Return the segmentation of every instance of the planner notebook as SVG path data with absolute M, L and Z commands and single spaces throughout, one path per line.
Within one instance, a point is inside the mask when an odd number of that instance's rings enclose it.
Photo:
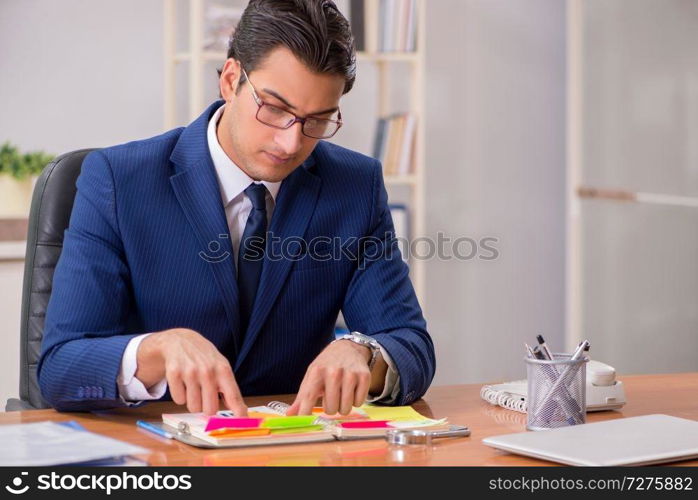
M 214 416 L 207 416 L 201 413 L 162 414 L 162 423 L 152 423 L 172 434 L 174 438 L 191 445 L 206 448 L 239 447 L 317 442 L 356 439 L 382 438 L 390 429 L 407 429 L 428 428 L 433 431 L 448 428 L 447 419 L 435 420 L 423 416 L 410 407 L 391 407 L 368 405 L 353 409 L 349 415 L 325 415 L 320 407 L 313 408 L 312 416 L 285 416 L 286 412 L 290 405 L 275 401 L 263 406 L 248 408 L 248 417 L 234 417 L 229 411 L 220 411 Z

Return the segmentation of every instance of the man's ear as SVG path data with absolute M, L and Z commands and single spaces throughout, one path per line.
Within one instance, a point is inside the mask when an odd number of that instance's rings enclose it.
M 236 94 L 241 72 L 241 67 L 239 62 L 232 58 L 228 58 L 224 64 L 219 82 L 221 95 L 226 101 L 230 101 Z

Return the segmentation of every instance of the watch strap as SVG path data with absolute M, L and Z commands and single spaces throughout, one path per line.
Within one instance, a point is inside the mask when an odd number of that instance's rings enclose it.
M 375 364 L 379 353 L 380 353 L 380 346 L 378 342 L 370 337 L 359 332 L 352 332 L 342 336 L 338 340 L 349 340 L 358 344 L 369 348 L 371 352 L 371 357 L 368 363 L 369 370 L 371 370 Z

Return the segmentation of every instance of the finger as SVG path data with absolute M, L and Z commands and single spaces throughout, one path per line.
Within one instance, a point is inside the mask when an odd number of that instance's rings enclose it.
M 182 405 L 186 403 L 186 392 L 185 387 L 183 381 L 181 377 L 178 373 L 167 373 L 166 377 L 172 400 L 178 405 Z
M 312 410 L 317 404 L 318 399 L 323 395 L 321 393 L 320 395 L 310 396 L 307 397 L 302 400 L 299 408 L 298 415 L 312 415 Z
M 304 401 L 308 397 L 309 390 L 312 384 L 310 379 L 314 379 L 316 375 L 316 371 L 312 368 L 308 368 L 305 373 L 298 390 L 296 397 L 294 401 L 286 412 L 286 416 L 301 415 L 301 407 Z
M 340 369 L 327 369 L 325 377 L 325 385 L 323 393 L 323 405 L 325 413 L 332 415 L 338 412 L 340 397 L 340 392 L 343 375 L 343 371 Z
M 344 374 L 342 381 L 340 398 L 339 413 L 343 415 L 348 415 L 351 411 L 355 396 L 355 392 L 358 381 L 358 375 L 354 373 L 349 372 Z
M 201 386 L 202 408 L 205 415 L 213 415 L 219 410 L 218 389 L 218 385 L 212 372 L 207 372 L 201 376 Z
M 297 398 L 298 404 L 298 415 L 308 415 L 312 414 L 312 410 L 318 398 L 323 395 L 322 389 L 323 383 L 321 378 L 317 375 L 310 376 L 301 387 Z
M 302 380 L 295 398 L 291 406 L 287 409 L 286 414 L 288 416 L 298 415 L 300 407 L 302 397 L 304 396 L 308 378 L 310 370 L 306 370 L 306 372 Z
M 355 407 L 359 407 L 364 404 L 368 396 L 371 381 L 371 377 L 370 372 L 367 374 L 359 376 L 358 383 L 355 389 L 354 394 L 354 400 L 353 402 Z
M 300 407 L 300 400 L 296 399 L 286 411 L 286 415 L 289 416 L 297 415 Z
M 247 416 L 247 407 L 244 402 L 238 386 L 235 380 L 231 370 L 227 370 L 220 373 L 218 377 L 218 389 L 222 392 L 226 407 L 233 412 L 234 415 L 241 417 Z
M 198 380 L 193 376 L 191 377 L 187 377 L 184 382 L 186 390 L 186 395 L 187 405 L 188 411 L 194 413 L 201 412 L 201 389 Z
M 291 416 L 298 415 L 299 413 L 302 398 L 304 398 L 306 381 L 308 377 L 307 372 L 303 379 L 300 386 L 297 394 L 293 402 L 286 412 L 286 416 Z

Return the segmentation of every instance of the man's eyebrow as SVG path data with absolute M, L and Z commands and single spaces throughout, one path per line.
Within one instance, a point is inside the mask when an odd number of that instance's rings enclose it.
M 266 93 L 272 96 L 281 101 L 284 105 L 293 110 L 297 109 L 284 98 L 279 94 L 273 90 L 266 88 L 261 89 Z M 333 113 L 339 109 L 338 107 L 335 107 L 324 110 L 311 113 L 310 112 L 308 116 L 316 115 L 320 115 L 329 113 Z

